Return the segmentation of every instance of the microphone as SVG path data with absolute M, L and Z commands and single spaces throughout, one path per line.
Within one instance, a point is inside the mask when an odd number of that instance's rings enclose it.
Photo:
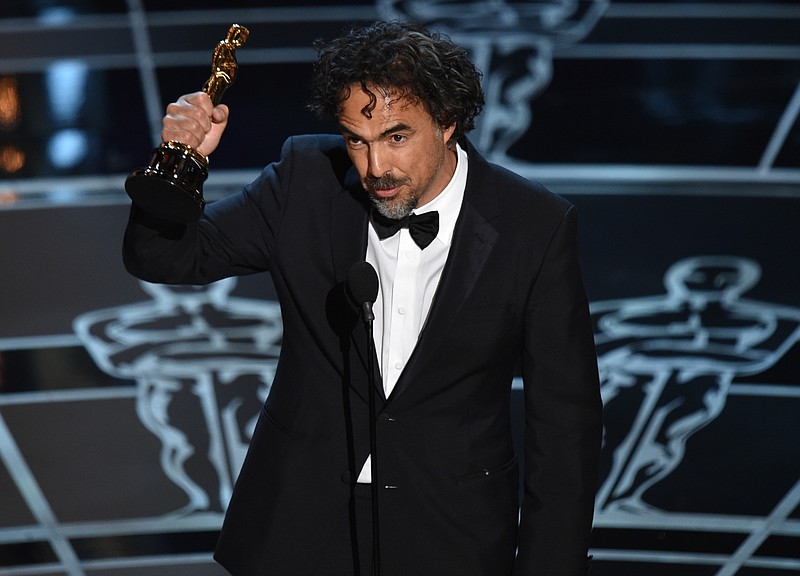
M 364 322 L 371 323 L 374 319 L 374 315 L 372 309 L 372 305 L 375 301 L 377 297 L 379 286 L 378 277 L 374 268 L 367 261 L 361 261 L 355 263 L 348 271 L 346 283 L 346 291 L 348 296 L 355 305 L 361 308 Z
M 372 558 L 372 576 L 381 576 L 379 522 L 378 455 L 376 420 L 376 403 L 374 359 L 374 347 L 373 326 L 374 314 L 371 306 L 376 300 L 379 288 L 379 282 L 377 274 L 372 265 L 365 261 L 355 263 L 349 270 L 347 276 L 345 290 L 348 296 L 354 304 L 361 308 L 364 326 L 368 339 L 366 355 L 368 374 L 369 426 L 371 469 L 372 477 L 371 488 L 372 500 L 371 504 L 372 520 L 373 551 Z

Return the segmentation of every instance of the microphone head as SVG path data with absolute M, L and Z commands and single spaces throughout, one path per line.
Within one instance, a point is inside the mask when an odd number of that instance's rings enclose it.
M 377 274 L 374 268 L 367 261 L 361 261 L 355 263 L 349 270 L 347 276 L 346 285 L 348 296 L 359 306 L 365 303 L 374 303 L 377 297 L 379 284 Z

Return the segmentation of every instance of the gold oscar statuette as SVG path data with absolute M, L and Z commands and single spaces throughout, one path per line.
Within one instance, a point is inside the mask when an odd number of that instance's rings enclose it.
M 146 211 L 165 220 L 178 223 L 188 223 L 200 219 L 205 203 L 203 197 L 202 186 L 208 175 L 208 159 L 190 146 L 176 141 L 168 141 L 153 150 L 149 166 L 135 171 L 126 179 L 125 186 L 126 191 L 135 204 Z M 249 34 L 249 29 L 234 23 L 230 28 L 227 37 L 216 45 L 212 59 L 212 73 L 201 90 L 208 95 L 215 106 L 220 103 L 223 93 L 235 80 L 238 69 L 235 50 L 245 42 Z

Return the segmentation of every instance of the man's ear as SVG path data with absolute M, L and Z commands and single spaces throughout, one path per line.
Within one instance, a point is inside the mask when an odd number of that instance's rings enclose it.
M 455 145 L 456 141 L 452 138 L 455 132 L 456 127 L 456 123 L 446 127 L 441 128 L 442 132 L 442 136 L 446 145 L 447 149 L 451 150 L 455 149 Z
M 443 129 L 443 133 L 445 137 L 445 141 L 449 142 L 452 138 L 456 128 L 456 123 L 453 123 L 453 124 Z

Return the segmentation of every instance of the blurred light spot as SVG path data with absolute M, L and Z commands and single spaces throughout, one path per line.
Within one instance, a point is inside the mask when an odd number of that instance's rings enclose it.
M 51 162 L 55 167 L 63 169 L 70 168 L 76 166 L 87 156 L 88 150 L 88 140 L 85 132 L 75 129 L 65 129 L 57 132 L 52 136 L 48 144 L 48 156 Z
M 8 174 L 12 174 L 20 170 L 25 164 L 25 160 L 26 160 L 24 152 L 13 145 L 6 145 L 0 149 L 0 170 Z
M 0 127 L 7 130 L 15 127 L 19 122 L 21 113 L 20 108 L 20 101 L 17 81 L 15 77 L 2 77 L 0 80 Z
M 67 23 L 75 18 L 76 12 L 73 8 L 65 6 L 44 7 L 39 16 L 39 20 L 42 24 L 51 25 L 58 25 Z
M 89 69 L 87 63 L 77 60 L 62 60 L 49 65 L 45 75 L 50 107 L 55 121 L 63 125 L 69 125 L 76 120 L 85 101 L 85 94 Z
M 6 190 L 0 189 L 0 206 L 4 206 L 11 205 L 16 203 L 18 199 L 17 193 L 12 190 Z

